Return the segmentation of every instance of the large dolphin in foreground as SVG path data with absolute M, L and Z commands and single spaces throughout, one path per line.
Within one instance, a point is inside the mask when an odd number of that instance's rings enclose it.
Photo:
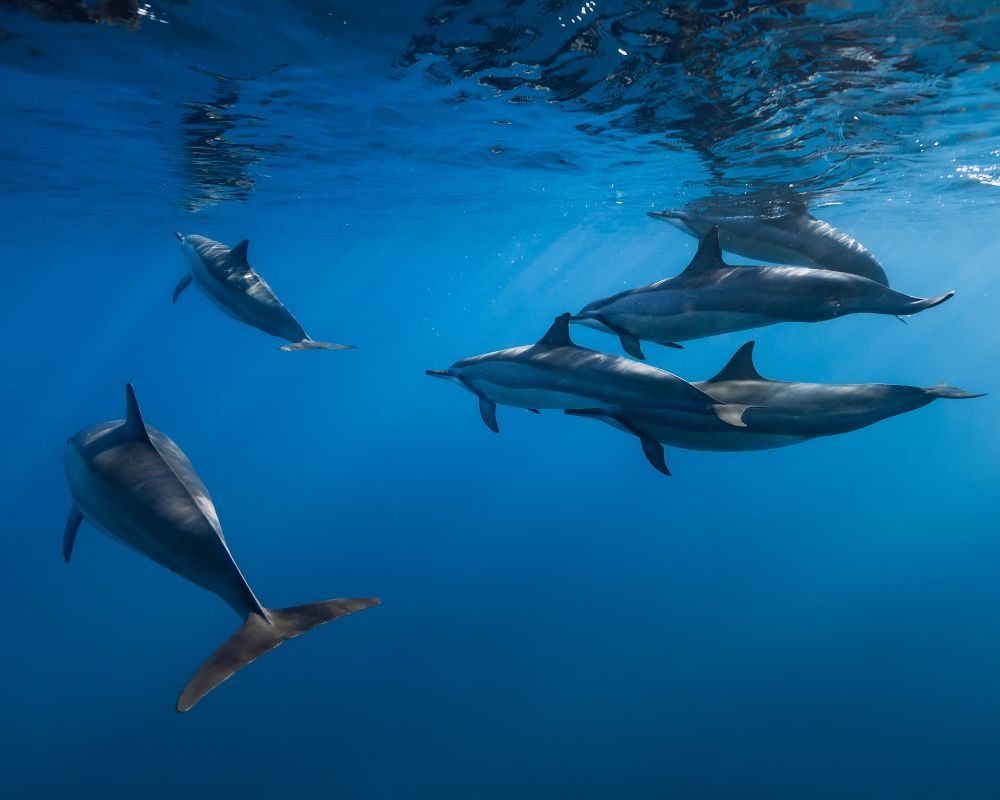
M 666 210 L 661 212 L 647 212 L 647 216 L 667 222 L 700 240 L 714 227 L 719 227 L 721 248 L 745 257 L 784 264 L 831 270 L 859 275 L 888 286 L 888 279 L 880 262 L 859 242 L 844 232 L 810 215 L 803 204 L 799 203 L 778 213 L 770 213 L 749 209 L 722 210 L 716 213 L 687 209 Z
M 173 303 L 193 280 L 209 299 L 226 314 L 244 323 L 290 342 L 279 349 L 286 351 L 313 349 L 335 350 L 354 349 L 354 345 L 346 345 L 313 340 L 280 301 L 268 285 L 247 262 L 248 240 L 243 240 L 233 248 L 199 235 L 185 235 L 175 232 L 188 266 L 188 270 L 177 285 L 173 294 Z
M 709 415 L 727 425 L 741 426 L 742 405 L 722 404 L 680 377 L 661 369 L 578 346 L 569 338 L 569 313 L 558 316 L 547 333 L 535 344 L 516 347 L 462 359 L 446 370 L 427 370 L 427 375 L 453 381 L 478 397 L 480 412 L 484 422 L 492 431 L 499 432 L 496 416 L 496 404 L 501 404 L 530 410 L 588 408 L 598 405 L 613 405 L 651 407 L 670 406 L 679 415 Z
M 926 405 L 939 398 L 963 399 L 983 396 L 943 385 L 927 388 L 882 384 L 820 384 L 776 381 L 761 377 L 754 364 L 752 356 L 754 344 L 752 340 L 741 347 L 722 371 L 710 380 L 696 383 L 700 389 L 725 402 L 741 404 L 748 407 L 744 414 L 745 427 L 734 428 L 707 417 L 679 416 L 667 409 L 599 408 L 567 410 L 566 414 L 594 417 L 639 437 L 648 459 L 659 471 L 664 463 L 662 444 L 693 450 L 730 451 L 764 450 L 796 444 L 812 438 L 850 432 Z
M 240 629 L 207 659 L 186 685 L 177 703 L 177 711 L 186 711 L 195 705 L 203 696 L 247 664 L 284 642 L 328 621 L 380 603 L 378 598 L 342 598 L 281 609 L 264 608 L 258 601 L 235 562 L 224 539 L 216 511 L 206 489 L 183 452 L 166 435 L 144 424 L 131 385 L 126 386 L 126 419 L 100 423 L 87 428 L 68 439 L 63 461 L 74 501 L 65 530 L 63 552 L 68 563 L 79 526 L 83 519 L 180 576 L 218 595 L 246 620 Z
M 797 267 L 731 266 L 722 261 L 718 228 L 713 227 L 702 241 L 694 258 L 680 275 L 590 303 L 571 321 L 619 336 L 624 351 L 642 360 L 641 339 L 674 347 L 676 342 L 790 321 L 816 322 L 856 313 L 872 313 L 901 316 L 910 315 L 935 306 L 952 297 L 954 292 L 927 299 L 907 296 L 869 279 L 846 273 Z

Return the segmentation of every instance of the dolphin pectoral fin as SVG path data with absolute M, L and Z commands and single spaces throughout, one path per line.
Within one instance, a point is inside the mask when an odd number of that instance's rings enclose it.
M 567 410 L 563 412 L 569 415 L 581 416 L 606 417 L 640 440 L 643 452 L 649 462 L 656 470 L 669 477 L 671 473 L 665 462 L 664 449 L 661 443 L 632 422 L 625 416 L 608 409 L 594 408 L 595 409 Z
M 742 418 L 745 411 L 752 406 L 737 404 L 717 404 L 713 408 L 718 418 L 723 422 L 734 427 L 744 428 L 747 427 Z
M 192 280 L 190 273 L 186 273 L 181 279 L 173 291 L 172 302 L 175 304 L 183 291 L 191 284 Z
M 496 403 L 484 396 L 479 396 L 479 409 L 483 421 L 489 429 L 495 433 L 499 433 L 499 428 L 496 417 Z
M 81 513 L 77 506 L 73 505 L 70 510 L 65 528 L 63 542 L 63 552 L 64 560 L 69 563 L 78 530 L 83 518 Z
M 620 339 L 621 346 L 626 353 L 639 360 L 645 360 L 645 356 L 642 350 L 639 338 L 634 335 L 624 331 L 616 331 Z
M 898 320 L 905 325 L 909 324 L 908 323 L 908 320 L 904 317 L 899 315 L 896 315 L 896 319 Z
M 671 474 L 665 462 L 664 449 L 661 443 L 651 437 L 640 434 L 636 434 L 639 436 L 643 452 L 649 462 L 656 470 L 669 477 Z
M 533 408 L 528 408 L 526 410 L 532 413 L 540 415 L 541 414 L 540 410 Z
M 282 351 L 286 351 L 308 350 L 312 349 L 321 350 L 343 350 L 358 349 L 353 345 L 349 345 L 334 343 L 316 341 L 311 339 L 304 339 L 300 341 L 287 344 L 277 348 Z
M 256 612 L 250 614 L 243 626 L 209 657 L 191 678 L 179 697 L 176 708 L 180 712 L 186 712 L 217 686 L 260 656 L 283 643 L 324 623 L 380 603 L 379 598 L 344 598 L 282 609 L 266 609 L 267 618 Z

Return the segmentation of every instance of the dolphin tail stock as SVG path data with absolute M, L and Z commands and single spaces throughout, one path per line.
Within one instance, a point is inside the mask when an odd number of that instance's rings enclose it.
M 356 349 L 356 346 L 336 343 L 323 342 L 306 338 L 297 342 L 293 342 L 279 347 L 280 351 L 291 351 L 315 349 L 320 350 L 345 350 Z
M 952 399 L 971 399 L 986 396 L 987 393 L 974 393 L 965 391 L 956 387 L 952 387 L 942 383 L 924 390 L 928 395 L 935 399 L 941 398 Z
M 217 686 L 260 656 L 276 648 L 283 642 L 307 632 L 320 625 L 351 613 L 379 604 L 380 598 L 341 598 L 281 609 L 265 609 L 266 616 L 251 611 L 245 623 L 202 664 L 186 685 L 177 702 L 177 712 L 186 712 Z
M 955 291 L 950 291 L 937 297 L 925 298 L 910 298 L 904 309 L 899 312 L 899 316 L 908 316 L 939 305 L 954 297 Z

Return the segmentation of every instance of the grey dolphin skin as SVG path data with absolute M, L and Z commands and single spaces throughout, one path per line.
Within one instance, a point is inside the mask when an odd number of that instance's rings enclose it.
M 126 419 L 100 423 L 87 428 L 68 439 L 63 461 L 73 500 L 64 536 L 63 553 L 68 563 L 82 519 L 191 582 L 218 595 L 245 620 L 241 628 L 206 660 L 186 685 L 177 703 L 177 711 L 186 712 L 210 691 L 253 660 L 288 640 L 324 623 L 379 603 L 379 598 L 343 598 L 280 609 L 262 607 L 239 570 L 224 539 L 214 505 L 187 457 L 169 437 L 144 423 L 131 385 L 126 386 Z
M 185 235 L 175 232 L 189 269 L 177 285 L 173 293 L 174 303 L 193 280 L 208 298 L 226 314 L 244 323 L 290 343 L 279 348 L 285 351 L 313 349 L 332 350 L 356 349 L 351 345 L 314 341 L 280 301 L 268 285 L 247 262 L 248 240 L 243 240 L 233 248 L 199 235 Z
M 708 414 L 728 425 L 740 426 L 743 406 L 722 404 L 681 378 L 666 371 L 620 357 L 583 348 L 572 342 L 569 333 L 569 313 L 558 316 L 547 333 L 535 344 L 516 347 L 462 359 L 446 370 L 427 370 L 427 375 L 453 381 L 478 397 L 481 416 L 485 424 L 494 432 L 499 432 L 496 416 L 496 404 L 501 404 L 536 411 L 543 409 L 589 408 L 598 405 L 614 405 L 652 407 L 671 406 L 679 414 Z
M 647 212 L 647 216 L 664 221 L 700 240 L 714 227 L 719 227 L 721 248 L 745 257 L 784 264 L 831 270 L 859 275 L 888 286 L 888 280 L 882 265 L 862 244 L 845 233 L 810 215 L 802 203 L 792 210 L 777 214 L 755 213 L 708 213 L 690 209 L 667 210 L 659 212 Z
M 708 417 L 681 417 L 666 409 L 599 408 L 567 410 L 566 414 L 594 417 L 637 436 L 653 466 L 659 469 L 663 461 L 662 444 L 693 450 L 730 451 L 764 450 L 796 444 L 812 438 L 847 433 L 922 407 L 939 398 L 964 399 L 983 396 L 943 385 L 927 388 L 881 384 L 822 384 L 776 381 L 762 377 L 753 363 L 753 342 L 748 342 L 739 349 L 722 371 L 708 381 L 694 384 L 722 401 L 746 405 L 745 426 L 738 429 L 723 425 Z
M 900 316 L 911 315 L 945 302 L 954 292 L 927 299 L 908 296 L 868 279 L 847 273 L 798 267 L 732 266 L 723 263 L 719 242 L 719 229 L 714 227 L 707 233 L 691 263 L 680 275 L 590 303 L 571 321 L 619 336 L 624 351 L 642 360 L 641 339 L 674 347 L 676 342 L 786 322 L 818 322 L 856 313 L 872 313 Z

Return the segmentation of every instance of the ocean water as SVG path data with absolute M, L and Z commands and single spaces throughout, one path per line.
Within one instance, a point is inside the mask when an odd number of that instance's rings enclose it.
M 0 789 L 4 797 L 583 798 L 1000 798 L 1000 529 L 997 525 L 1000 205 L 1000 13 L 988 2 L 584 2 L 473 0 L 439 3 L 8 2 L 0 3 L 0 225 L 3 458 L 0 604 L 4 607 Z M 712 376 L 744 341 L 756 340 L 756 365 L 770 378 L 822 382 L 948 383 L 990 396 L 933 405 L 850 434 L 767 452 L 719 453 L 666 449 L 673 478 L 651 470 L 634 438 L 585 419 L 499 407 L 500 436 L 481 424 L 474 396 L 423 375 L 468 355 L 536 341 L 559 312 L 681 271 L 698 242 L 644 212 L 746 194 L 808 199 L 812 213 L 860 239 L 883 263 L 894 288 L 925 297 L 956 289 L 956 298 L 901 325 L 889 316 L 857 315 L 817 325 L 787 324 L 689 342 L 683 351 L 646 344 L 649 362 L 694 381 Z M 181 445 L 211 492 L 233 554 L 264 604 L 277 607 L 342 596 L 380 595 L 383 604 L 316 630 L 253 663 L 183 716 L 173 706 L 189 675 L 240 623 L 226 604 L 83 524 L 69 566 L 60 556 L 70 498 L 61 462 L 65 438 L 91 423 L 123 417 L 125 382 L 133 382 L 145 419 Z M 184 268 L 173 230 L 250 243 L 250 260 L 315 338 L 357 344 L 353 352 L 278 352 L 279 341 L 225 317 L 194 288 L 169 301 Z M 574 327 L 578 343 L 620 354 L 616 338 Z

